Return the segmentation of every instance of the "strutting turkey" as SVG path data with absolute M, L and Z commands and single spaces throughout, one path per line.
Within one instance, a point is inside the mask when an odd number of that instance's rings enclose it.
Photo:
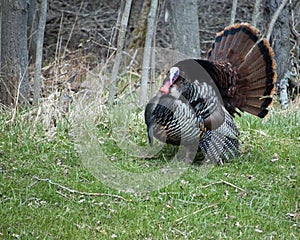
M 153 136 L 161 141 L 175 145 L 184 145 L 186 150 L 185 161 L 192 162 L 191 153 L 195 150 L 202 151 L 207 161 L 214 161 L 222 164 L 223 160 L 227 161 L 237 155 L 239 144 L 238 138 L 239 132 L 233 120 L 235 114 L 240 115 L 244 111 L 264 119 L 268 112 L 268 108 L 272 103 L 272 96 L 275 90 L 276 74 L 276 69 L 273 50 L 266 39 L 260 38 L 259 31 L 248 23 L 241 23 L 226 27 L 223 31 L 217 34 L 211 49 L 209 50 L 207 60 L 195 59 L 182 60 L 171 67 L 158 93 L 147 103 L 145 111 L 145 118 L 150 146 L 153 142 Z

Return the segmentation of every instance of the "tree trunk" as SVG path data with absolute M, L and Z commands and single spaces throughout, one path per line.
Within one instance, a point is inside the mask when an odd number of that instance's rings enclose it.
M 251 23 L 255 28 L 257 25 L 258 19 L 260 14 L 261 8 L 261 0 L 256 0 L 255 2 L 254 9 L 252 15 L 252 23 Z
M 27 32 L 28 36 L 28 43 L 29 59 L 33 61 L 34 62 L 35 61 L 36 51 L 37 36 L 38 24 L 39 14 L 40 14 L 38 10 L 38 1 L 36 0 L 28 0 L 29 4 L 28 15 L 28 24 L 27 22 L 28 28 Z
M 278 90 L 280 97 L 280 102 L 283 108 L 288 108 L 289 102 L 287 90 L 288 86 L 288 82 L 286 79 L 285 74 L 289 72 L 290 64 L 289 60 L 290 58 L 290 44 L 289 11 L 285 0 L 266 0 L 265 5 L 265 13 L 268 23 L 270 23 L 269 29 L 267 34 L 267 38 L 271 41 L 274 51 L 275 55 L 277 73 L 278 77 L 277 82 Z M 278 17 L 277 21 L 274 20 Z
M 34 90 L 34 97 L 33 101 L 36 105 L 40 96 L 41 81 L 41 77 L 42 61 L 43 51 L 44 35 L 46 22 L 47 8 L 47 0 L 41 0 L 40 5 L 39 3 L 40 9 L 40 13 L 39 17 L 37 34 L 36 47 L 35 68 Z
M 27 69 L 28 63 L 27 34 L 28 5 L 27 0 L 1 0 L 2 11 L 1 34 L 1 69 L 2 77 L 0 85 L 0 102 L 5 105 L 10 106 L 19 103 L 17 102 L 23 103 L 27 102 L 29 92 L 28 73 Z
M 126 33 L 130 12 L 132 1 L 133 0 L 126 0 L 125 8 L 122 16 L 121 23 L 121 28 L 118 37 L 117 47 L 116 56 L 112 71 L 112 80 L 111 84 L 109 88 L 109 95 L 108 100 L 109 104 L 113 104 L 114 99 L 115 95 L 116 89 L 117 78 L 122 57 L 122 52 L 124 47 L 125 41 Z
M 197 0 L 175 0 L 177 1 L 168 0 L 168 7 L 170 10 L 171 19 L 172 37 L 172 42 L 173 48 L 181 53 L 185 54 L 189 57 L 200 57 L 200 47 L 199 32 L 198 11 L 198 7 Z
M 289 11 L 287 6 L 285 6 L 278 16 L 278 19 L 275 23 L 270 40 L 274 49 L 277 66 L 278 81 L 283 78 L 284 74 L 289 68 L 289 61 L 287 61 L 290 57 L 290 43 L 289 36 L 290 38 L 289 17 Z M 268 23 L 271 23 L 272 18 L 274 14 L 284 0 L 283 1 L 279 0 L 266 0 L 265 5 L 265 15 Z
M 158 5 L 158 0 L 152 0 L 151 2 L 150 11 L 148 16 L 147 27 L 146 37 L 144 49 L 143 64 L 142 72 L 141 85 L 141 89 L 139 101 L 139 105 L 142 106 L 145 104 L 147 96 L 147 85 L 149 77 L 149 72 L 150 68 L 151 58 L 152 49 L 151 49 L 153 41 L 155 27 L 156 13 Z
M 132 30 L 131 34 L 130 32 L 129 42 L 127 46 L 128 49 L 134 49 L 143 48 L 145 44 L 146 33 L 147 21 L 147 17 L 149 13 L 150 8 L 151 0 L 137 0 L 139 1 L 134 1 L 133 4 L 130 16 L 130 27 Z
M 231 15 L 230 25 L 234 24 L 235 22 L 236 14 L 237 10 L 238 0 L 233 0 Z

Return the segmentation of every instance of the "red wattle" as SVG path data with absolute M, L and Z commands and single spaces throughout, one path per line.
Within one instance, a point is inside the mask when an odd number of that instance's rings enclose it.
M 165 94 L 168 94 L 170 89 L 170 84 L 168 80 L 159 90 L 161 92 Z

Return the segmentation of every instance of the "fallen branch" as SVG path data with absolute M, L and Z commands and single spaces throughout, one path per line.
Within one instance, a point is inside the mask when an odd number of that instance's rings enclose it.
M 220 182 L 227 185 L 239 190 L 243 192 L 246 192 L 246 190 L 235 185 L 231 183 L 221 179 Z
M 221 179 L 220 181 L 214 182 L 210 184 L 203 186 L 201 187 L 203 188 L 207 188 L 213 185 L 222 184 L 224 184 L 239 190 L 243 192 L 246 192 L 246 190 L 235 185 L 227 181 Z
M 38 181 L 47 182 L 51 185 L 57 186 L 57 187 L 66 191 L 74 194 L 78 194 L 86 196 L 104 196 L 116 198 L 126 201 L 128 201 L 128 200 L 121 196 L 112 194 L 94 192 L 88 193 L 90 192 L 84 192 L 68 188 L 69 187 L 64 186 L 54 182 L 50 179 L 49 178 L 43 179 L 40 178 L 36 176 L 35 176 L 32 178 Z
M 192 213 L 179 218 L 175 220 L 176 223 L 180 222 L 190 216 L 192 216 L 200 212 L 210 208 L 217 207 L 217 204 L 213 204 L 208 206 L 207 206 L 203 208 L 197 210 Z
M 278 8 L 273 15 L 270 23 L 266 37 L 267 40 L 270 41 L 270 39 L 273 29 L 278 18 L 281 12 L 284 8 L 288 1 L 289 0 L 283 0 Z

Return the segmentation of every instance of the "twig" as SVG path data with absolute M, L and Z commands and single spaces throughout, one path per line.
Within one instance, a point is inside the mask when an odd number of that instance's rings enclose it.
M 294 36 L 296 39 L 297 41 L 300 37 L 300 32 L 299 34 L 295 28 L 294 21 L 294 19 L 290 19 L 290 24 L 291 32 Z
M 235 185 L 231 183 L 221 179 L 220 182 L 227 185 L 237 189 L 243 192 L 246 192 L 246 190 Z
M 176 199 L 176 201 L 186 204 L 192 205 L 191 204 L 197 205 L 201 205 L 203 203 L 200 202 L 188 201 L 180 199 Z
M 216 181 L 218 182 L 214 182 L 207 185 L 201 186 L 201 188 L 207 188 L 213 185 L 221 184 L 223 182 L 221 181 Z
M 221 179 L 220 181 L 214 182 L 207 185 L 200 187 L 203 188 L 207 188 L 213 185 L 222 184 L 224 184 L 230 186 L 243 192 L 246 192 L 246 190 L 235 185 L 227 181 Z
M 299 45 L 300 47 L 300 33 L 298 32 L 297 31 L 295 27 L 294 11 L 295 10 L 291 9 L 291 14 L 289 23 L 291 31 L 291 32 L 293 35 L 295 39 L 295 43 L 293 48 L 294 48 L 296 64 L 297 64 L 298 60 L 299 60 L 300 52 Z
M 84 1 L 82 1 L 78 11 L 76 15 L 75 20 L 72 26 L 69 36 L 67 40 L 63 54 L 63 59 L 66 56 L 67 48 L 72 36 L 73 36 L 73 33 L 78 20 L 78 15 L 81 11 L 83 7 Z
M 27 65 L 25 70 L 22 76 L 20 76 L 20 82 L 18 83 L 17 92 L 15 97 L 16 97 L 14 105 L 12 118 L 10 120 L 11 124 L 13 124 L 16 117 L 17 111 L 18 109 L 19 99 L 21 96 L 22 101 L 27 101 L 26 98 L 26 96 L 23 96 L 21 93 L 21 86 L 24 79 L 25 81 L 26 75 L 27 72 L 28 74 L 28 65 Z M 5 86 L 7 90 L 7 92 L 11 97 L 11 93 L 8 89 L 6 85 Z
M 212 208 L 217 206 L 217 204 L 212 204 L 210 205 L 205 207 L 197 210 L 192 213 L 179 218 L 174 221 L 177 223 L 185 219 L 190 216 L 192 216 L 198 213 L 207 209 Z
M 48 182 L 50 184 L 59 187 L 59 188 L 71 193 L 76 194 L 78 194 L 86 196 L 104 196 L 116 198 L 126 201 L 128 201 L 128 200 L 121 196 L 112 194 L 102 193 L 94 192 L 88 193 L 90 192 L 84 192 L 69 188 L 65 186 L 64 186 L 52 181 L 51 179 L 47 178 L 43 179 L 36 176 L 35 176 L 32 178 L 38 181 Z

